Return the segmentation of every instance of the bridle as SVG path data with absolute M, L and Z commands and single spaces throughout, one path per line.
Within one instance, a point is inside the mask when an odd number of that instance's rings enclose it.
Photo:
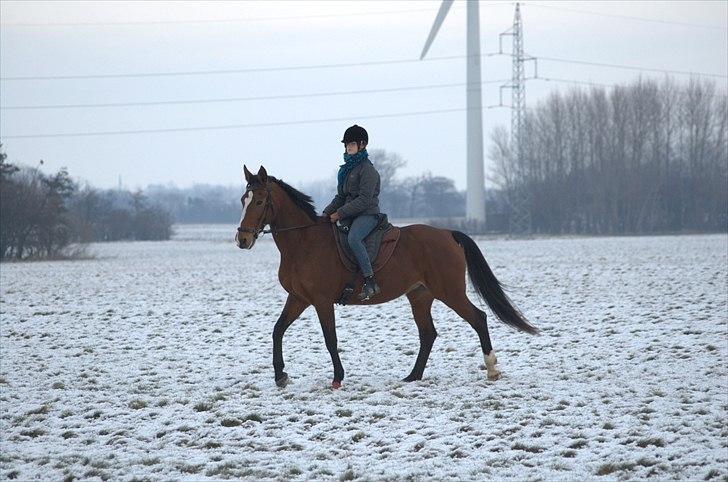
M 254 238 L 257 239 L 259 235 L 271 233 L 276 234 L 279 232 L 290 230 L 299 229 L 317 225 L 317 223 L 313 224 L 289 227 L 282 228 L 278 228 L 272 224 L 270 230 L 264 230 L 263 227 L 265 224 L 266 215 L 269 207 L 275 218 L 274 206 L 273 205 L 270 185 L 266 184 L 267 195 L 265 205 L 260 219 L 255 228 L 242 227 L 238 227 L 236 231 L 243 233 L 252 233 Z

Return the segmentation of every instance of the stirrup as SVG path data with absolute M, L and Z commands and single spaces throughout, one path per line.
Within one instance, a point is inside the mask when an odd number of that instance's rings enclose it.
M 370 277 L 371 283 L 370 285 L 365 278 L 365 282 L 359 295 L 359 300 L 364 301 L 368 300 L 375 296 L 381 292 L 381 290 L 372 276 Z

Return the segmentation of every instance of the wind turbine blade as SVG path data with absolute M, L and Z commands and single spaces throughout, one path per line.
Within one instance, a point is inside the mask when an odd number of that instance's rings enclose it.
M 419 60 L 422 60 L 426 54 L 435 37 L 447 14 L 454 0 L 443 0 L 433 25 L 426 42 Z

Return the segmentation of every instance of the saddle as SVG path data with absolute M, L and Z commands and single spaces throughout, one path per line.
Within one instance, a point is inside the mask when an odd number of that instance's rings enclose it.
M 363 241 L 372 264 L 373 271 L 377 272 L 389 261 L 396 246 L 400 233 L 400 228 L 396 227 L 389 223 L 386 214 L 380 213 L 378 223 L 366 237 Z M 352 273 L 351 280 L 345 286 L 335 303 L 343 305 L 349 304 L 351 298 L 354 293 L 355 281 L 359 271 L 359 266 L 348 243 L 349 225 L 340 226 L 332 223 L 339 258 L 346 269 Z
M 383 268 L 389 260 L 396 246 L 400 233 L 400 229 L 388 222 L 387 214 L 380 213 L 378 222 L 369 234 L 365 237 L 363 241 L 372 264 L 373 271 L 376 272 Z M 348 242 L 348 238 L 349 226 L 332 223 L 338 253 L 342 262 L 348 271 L 352 272 L 356 272 L 360 269 Z

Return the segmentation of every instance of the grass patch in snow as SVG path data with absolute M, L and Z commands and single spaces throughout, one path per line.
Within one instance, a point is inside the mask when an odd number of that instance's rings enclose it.
M 236 419 L 228 418 L 224 418 L 226 419 L 221 420 L 220 424 L 225 427 L 232 427 L 239 426 L 243 423 L 240 420 Z M 212 474 L 215 475 L 217 474 Z
M 339 480 L 343 482 L 344 481 L 353 480 L 356 478 L 356 474 L 354 473 L 353 469 L 349 468 L 340 476 Z
M 39 414 L 47 414 L 51 408 L 46 404 L 43 405 L 34 409 L 32 409 L 26 412 L 26 416 L 34 415 Z
M 184 463 L 176 465 L 177 469 L 184 473 L 195 474 L 199 473 L 203 469 L 205 464 L 191 464 Z
M 147 407 L 147 403 L 145 400 L 141 399 L 135 399 L 131 401 L 130 401 L 128 407 L 135 410 L 142 409 L 146 407 Z
M 715 469 L 711 469 L 706 475 L 703 480 L 708 481 L 718 477 L 719 475 L 720 477 L 720 473 L 719 471 Z
M 578 440 L 569 445 L 570 450 L 571 449 L 580 449 L 587 446 L 588 442 L 585 440 Z
M 212 409 L 212 405 L 211 403 L 203 402 L 199 402 L 193 406 L 194 410 L 198 412 L 208 411 Z
M 524 444 L 517 442 L 511 448 L 514 450 L 520 450 L 532 453 L 539 453 L 544 451 L 545 449 L 541 447 L 535 446 L 528 446 Z
M 629 463 L 625 462 L 625 463 L 614 464 L 610 463 L 603 464 L 597 469 L 596 475 L 600 476 L 609 475 L 615 472 L 627 471 L 631 471 L 635 467 L 635 463 Z
M 658 447 L 662 447 L 666 446 L 662 438 L 653 437 L 653 438 L 642 439 L 638 441 L 637 440 L 637 445 L 642 448 L 644 448 L 650 445 L 652 445 Z

